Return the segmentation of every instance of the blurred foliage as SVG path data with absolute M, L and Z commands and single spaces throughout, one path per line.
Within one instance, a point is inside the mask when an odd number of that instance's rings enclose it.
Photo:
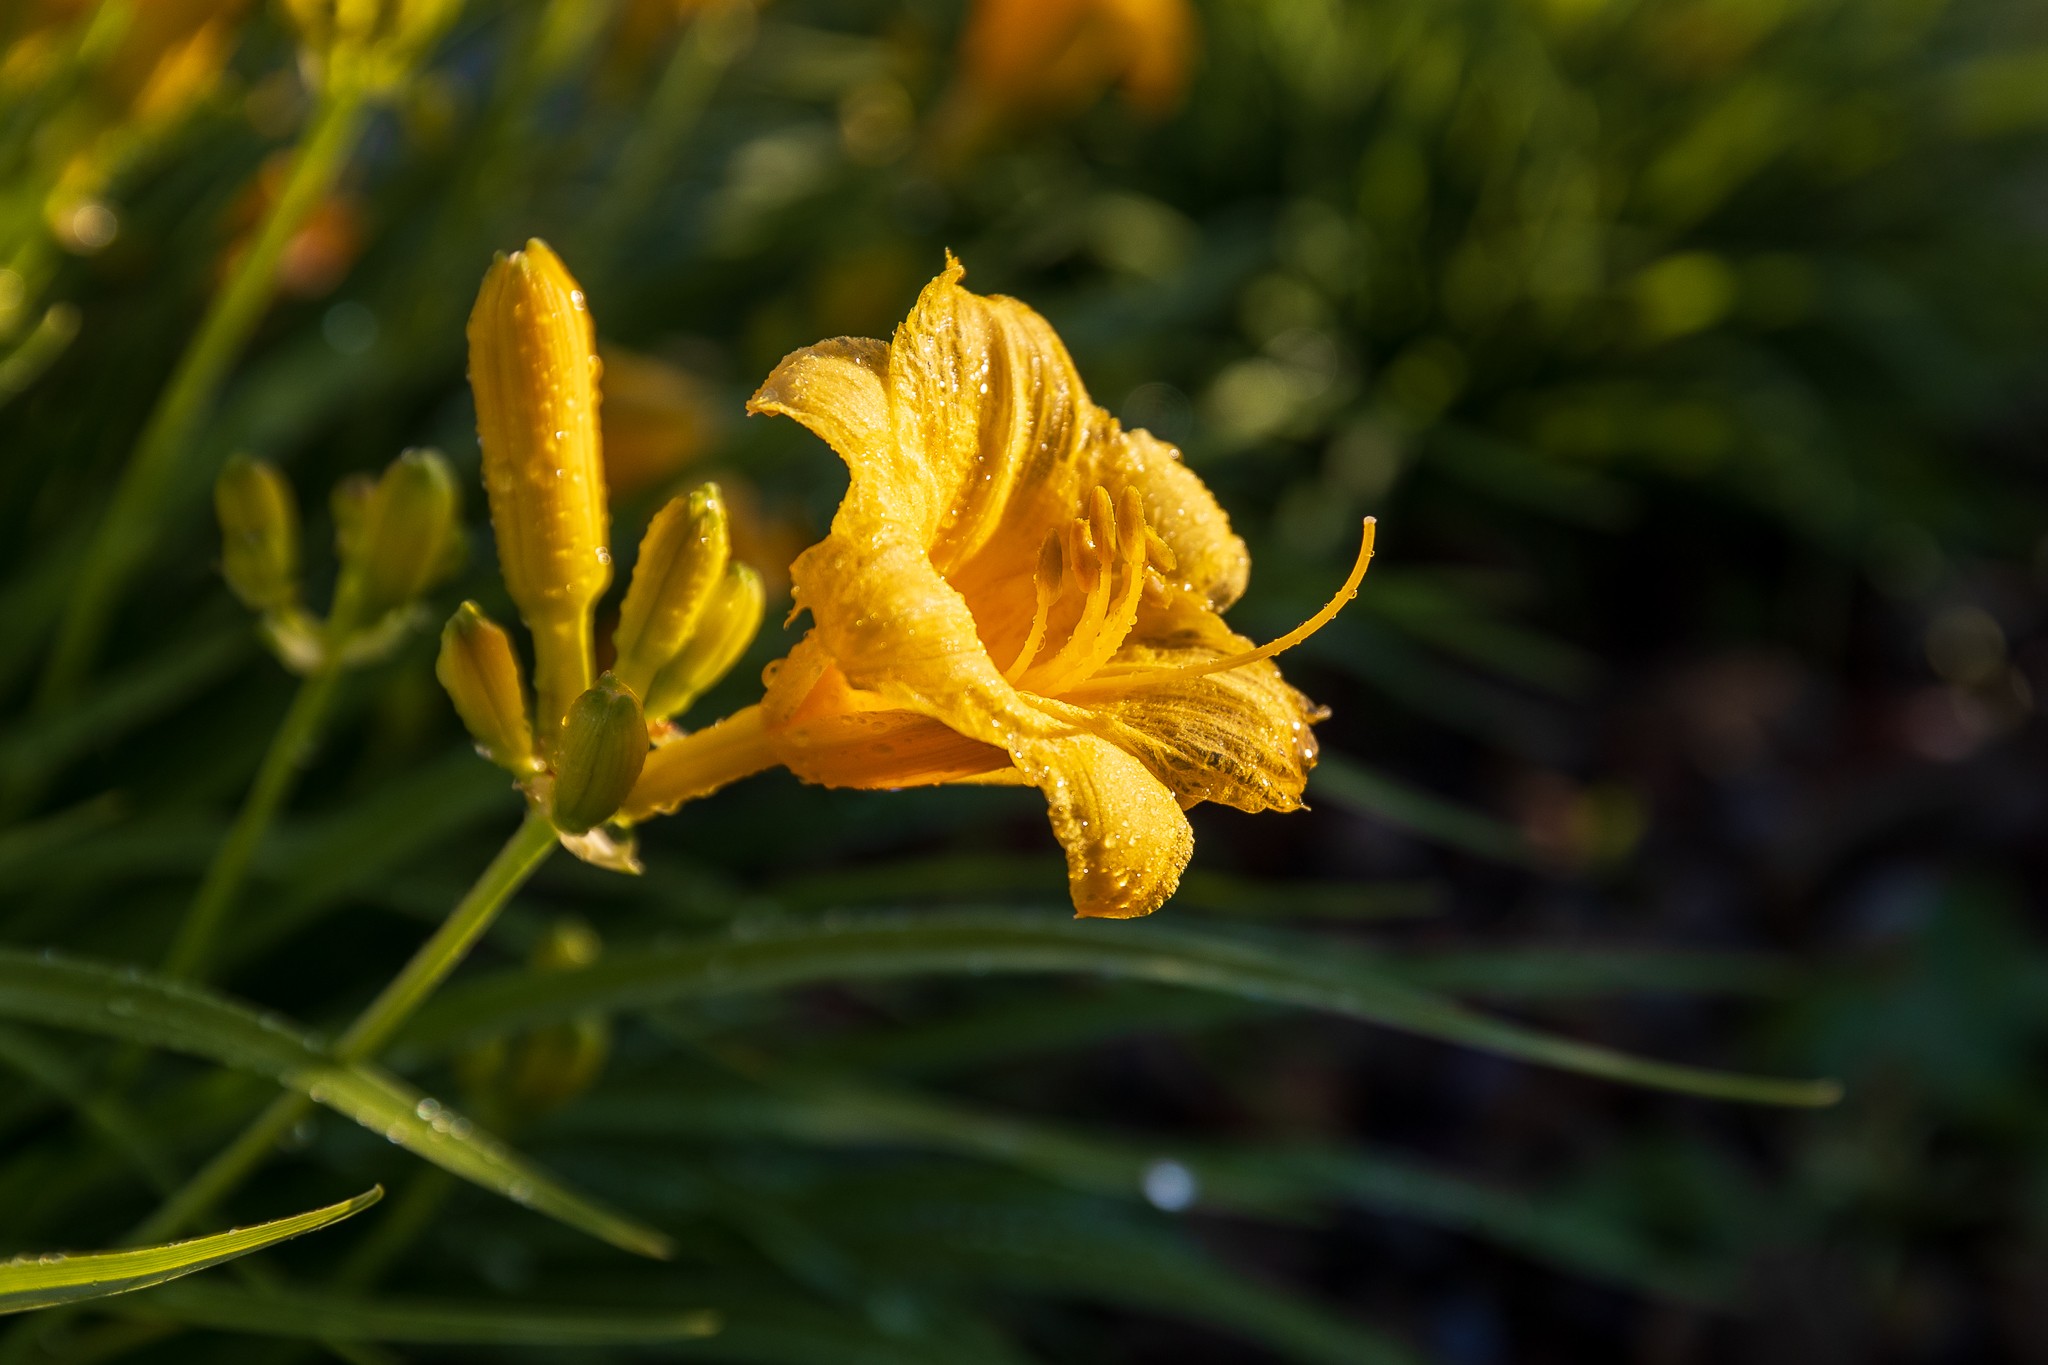
M 15 1323 L 0 1360 L 485 1359 L 515 1341 L 580 1359 L 784 1361 L 1987 1361 L 2048 1355 L 2048 1109 L 2041 1092 L 2048 581 L 2043 371 L 2048 337 L 2048 16 L 2020 0 L 1081 0 L 960 5 L 950 0 L 471 0 L 362 121 L 338 174 L 281 241 L 251 326 L 148 505 L 148 537 L 88 680 L 34 700 L 87 544 L 202 316 L 246 260 L 322 98 L 284 10 L 190 0 L 0 5 L 0 623 L 0 1253 L 110 1245 L 284 1085 L 378 1126 L 306 1119 L 218 1224 L 267 1220 L 385 1182 L 381 1207 L 232 1271 Z M 551 864 L 381 1068 L 322 1063 L 318 1037 L 354 1014 L 485 865 L 518 808 L 435 689 L 430 630 L 344 676 L 213 956 L 218 997 L 118 971 L 162 962 L 294 695 L 223 581 L 207 494 L 231 454 L 274 461 L 308 510 L 307 545 L 336 531 L 319 492 L 432 445 L 476 486 L 461 326 L 490 255 L 539 234 L 571 261 L 599 319 L 620 545 L 678 488 L 716 472 L 738 556 L 774 575 L 829 517 L 845 476 L 794 424 L 738 422 L 742 399 L 784 352 L 834 334 L 885 335 L 946 249 L 1053 319 L 1102 404 L 1182 447 L 1251 543 L 1256 569 L 1239 627 L 1264 638 L 1299 620 L 1339 577 L 1360 513 L 1381 518 L 1381 556 L 1356 606 L 1289 660 L 1289 675 L 1334 710 L 1307 815 L 1251 820 L 1203 809 L 1194 872 L 1160 920 L 1096 939 L 1124 956 L 998 959 L 989 926 L 1076 943 L 1037 805 L 1009 791 L 834 794 L 762 777 L 645 829 L 641 879 Z M 1622 1088 L 1302 1012 L 1332 986 L 1475 1002 L 1562 1034 L 1699 1064 L 1842 1078 L 1848 1101 L 1806 1116 Z M 487 554 L 429 597 L 511 611 Z M 775 630 L 689 720 L 751 700 Z M 327 601 L 333 556 L 307 552 L 307 600 Z

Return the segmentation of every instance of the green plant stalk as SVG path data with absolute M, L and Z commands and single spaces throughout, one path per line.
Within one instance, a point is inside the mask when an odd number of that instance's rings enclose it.
M 677 153 L 694 128 L 728 66 L 746 49 L 753 18 L 750 6 L 729 1 L 708 7 L 689 20 L 656 84 L 646 114 L 637 123 L 619 157 L 608 192 L 602 196 L 596 219 L 585 235 L 588 258 L 596 263 L 611 260 L 621 237 L 644 212 L 671 174 Z
M 374 1056 L 463 959 L 516 892 L 557 846 L 557 834 L 544 814 L 530 809 L 524 821 L 434 934 L 337 1041 L 331 1055 L 342 1063 L 361 1062 Z M 128 1235 L 131 1241 L 148 1242 L 176 1235 L 240 1184 L 293 1126 L 309 1112 L 313 1102 L 295 1091 L 279 1096 L 242 1133 Z
M 88 548 L 37 691 L 37 707 L 46 711 L 60 706 L 89 672 L 106 633 L 118 597 L 149 549 L 164 496 L 173 488 L 185 448 L 274 296 L 278 264 L 291 238 L 342 171 L 363 122 L 366 107 L 361 91 L 338 87 L 323 96 L 303 134 L 288 177 L 252 243 L 214 299 L 151 414 Z
M 255 778 L 234 821 L 214 855 L 162 966 L 163 974 L 175 979 L 206 979 L 215 943 L 245 880 L 253 855 L 307 764 L 334 699 L 343 669 L 336 648 L 300 685 L 263 758 Z

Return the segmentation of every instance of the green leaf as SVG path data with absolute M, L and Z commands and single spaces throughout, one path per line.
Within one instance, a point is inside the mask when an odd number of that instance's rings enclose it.
M 1164 1155 L 1192 1175 L 1190 1208 L 1267 1217 L 1313 1216 L 1334 1203 L 1348 1203 L 1470 1233 L 1542 1260 L 1652 1293 L 1699 1303 L 1716 1300 L 1726 1288 L 1728 1274 L 1668 1256 L 1621 1226 L 1545 1200 L 1490 1186 L 1408 1160 L 1362 1151 L 1279 1145 L 1244 1148 L 1191 1147 L 1175 1139 L 1112 1138 L 902 1092 L 848 1085 L 820 1078 L 783 1082 L 779 1077 L 770 1090 L 693 1078 L 682 1095 L 666 1090 L 602 1095 L 555 1121 L 565 1131 L 727 1141 L 755 1152 L 765 1140 L 819 1147 L 892 1147 L 965 1156 L 1024 1170 L 1070 1189 L 1138 1203 L 1145 1200 L 1146 1172 Z
M 1527 865 L 1531 853 L 1519 832 L 1501 821 L 1427 793 L 1335 754 L 1324 754 L 1310 779 L 1310 799 L 1325 799 L 1354 812 L 1373 817 L 1449 847 L 1509 864 Z
M 240 623 L 205 634 L 180 634 L 176 643 L 100 685 L 51 716 L 38 716 L 0 734 L 0 781 L 30 785 L 47 777 L 89 749 L 106 745 L 175 707 L 249 657 L 254 645 L 246 624 Z
M 180 1285 L 122 1305 L 129 1316 L 227 1331 L 354 1344 L 593 1346 L 662 1345 L 664 1359 L 727 1361 L 749 1365 L 963 1365 L 988 1354 L 960 1350 L 960 1343 L 895 1342 L 880 1338 L 870 1323 L 793 1296 L 714 1284 L 693 1276 L 692 1300 L 718 1306 L 677 1312 L 615 1307 L 577 1309 L 297 1291 L 252 1292 L 229 1285 Z M 640 1285 L 639 1298 L 660 1301 L 674 1297 L 672 1285 Z
M 1333 955 L 1327 943 L 1287 948 L 1154 924 L 1056 919 L 1044 914 L 963 910 L 830 916 L 817 920 L 742 924 L 728 936 L 640 950 L 622 949 L 578 973 L 505 972 L 446 992 L 417 1016 L 407 1038 L 415 1045 L 442 1046 L 593 1012 L 652 1007 L 688 999 L 836 981 L 947 973 L 985 974 L 1082 972 L 1158 983 L 1328 1011 L 1515 1058 L 1638 1085 L 1715 1098 L 1797 1106 L 1832 1105 L 1841 1093 L 1836 1083 L 1752 1077 L 1650 1060 L 1545 1033 L 1483 1014 L 1404 980 L 1384 963 L 1356 955 Z
M 266 1335 L 399 1344 L 572 1346 L 667 1344 L 697 1340 L 719 1334 L 723 1316 L 714 1310 L 648 1312 L 615 1308 L 581 1309 L 376 1298 L 298 1291 L 270 1290 L 253 1292 L 226 1285 L 189 1285 L 155 1294 L 135 1306 L 146 1315 L 160 1313 L 189 1325 Z
M 986 1180 L 952 1181 L 936 1171 L 914 1172 L 914 1192 L 896 1178 L 850 1183 L 796 1208 L 866 1266 L 915 1275 L 937 1283 L 980 1284 L 1129 1307 L 1222 1328 L 1295 1360 L 1324 1365 L 1417 1365 L 1418 1357 L 1403 1345 L 1369 1328 L 1234 1269 L 1226 1270 L 1195 1250 L 1159 1218 L 1137 1218 L 1098 1201 L 1055 1194 L 1039 1186 Z
M 130 1040 L 266 1076 L 357 1122 L 449 1172 L 639 1255 L 666 1256 L 668 1238 L 567 1189 L 465 1118 L 376 1067 L 333 1063 L 314 1039 L 276 1016 L 260 1015 L 212 993 L 128 970 L 120 971 L 47 952 L 40 955 L 0 949 L 0 1016 Z
M 160 1246 L 77 1255 L 22 1256 L 0 1264 L 0 1313 L 14 1313 L 139 1290 L 205 1269 L 348 1218 L 377 1202 L 384 1192 L 376 1186 L 362 1195 L 327 1207 L 245 1228 Z

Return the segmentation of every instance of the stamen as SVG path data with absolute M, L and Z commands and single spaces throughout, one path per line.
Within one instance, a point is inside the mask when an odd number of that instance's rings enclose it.
M 1373 556 L 1376 520 L 1368 516 L 1364 521 L 1360 549 L 1354 565 L 1342 586 L 1323 608 L 1298 627 L 1268 644 L 1240 653 L 1200 663 L 1176 666 L 1137 665 L 1111 666 L 1066 693 L 1070 699 L 1116 695 L 1154 685 L 1232 670 L 1277 655 L 1299 644 L 1327 625 L 1355 596 Z
M 1034 579 L 1036 599 L 1035 613 L 1026 638 L 1014 662 L 1005 672 L 1005 678 L 1014 683 L 1030 664 L 1042 646 L 1052 606 L 1059 597 L 1063 583 L 1063 554 L 1061 538 L 1056 531 L 1049 533 L 1041 548 Z
M 1102 627 L 1108 609 L 1113 585 L 1114 520 L 1091 517 L 1087 520 L 1078 520 L 1073 524 L 1072 545 L 1081 572 L 1076 575 L 1085 585 L 1087 595 L 1080 615 L 1063 646 L 1051 659 L 1032 670 L 1023 683 L 1028 689 L 1044 695 L 1055 695 L 1057 680 L 1074 675 L 1074 665 L 1088 653 Z M 1107 508 L 1106 493 L 1098 501 Z
M 1147 547 L 1142 500 L 1135 490 L 1127 490 L 1109 518 L 1110 502 L 1105 490 L 1097 488 L 1091 504 L 1091 532 L 1103 546 L 1101 591 L 1092 593 L 1080 620 L 1062 651 L 1028 679 L 1031 689 L 1046 695 L 1059 695 L 1071 684 L 1091 676 L 1111 658 L 1135 625 L 1139 601 L 1147 585 L 1146 568 Z M 1120 565 L 1121 579 L 1112 570 Z
M 1164 539 L 1148 527 L 1145 532 L 1146 558 L 1148 565 L 1162 575 L 1173 572 L 1177 566 L 1177 558 Z

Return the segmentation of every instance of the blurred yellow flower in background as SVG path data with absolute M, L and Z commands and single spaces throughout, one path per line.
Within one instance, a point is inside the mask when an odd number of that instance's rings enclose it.
M 960 56 L 963 81 L 975 93 L 1007 114 L 1060 113 L 1085 105 L 1114 83 L 1133 106 L 1155 116 L 1171 111 L 1183 95 L 1196 44 L 1196 20 L 1188 0 L 977 0 L 962 38 Z
M 1370 535 L 1344 590 L 1306 626 L 1261 649 L 1230 631 L 1220 615 L 1243 593 L 1250 559 L 1212 495 L 1171 447 L 1142 431 L 1127 431 L 1089 399 L 1065 349 L 1044 319 L 1016 300 L 970 294 L 951 260 L 889 342 L 841 338 L 791 354 L 756 393 L 749 411 L 793 416 L 826 440 L 848 464 L 852 481 L 829 534 L 792 566 L 796 606 L 811 613 L 814 628 L 771 672 L 763 703 L 656 749 L 625 808 L 631 818 L 667 809 L 776 763 L 828 787 L 892 788 L 958 782 L 1031 784 L 1042 790 L 1067 859 L 1072 899 L 1080 915 L 1127 918 L 1152 912 L 1172 894 L 1193 847 L 1184 808 L 1207 799 L 1248 811 L 1296 809 L 1317 749 L 1309 726 L 1321 713 L 1266 660 L 1324 624 L 1355 591 L 1370 555 Z
M 713 423 L 710 400 L 701 383 L 674 364 L 607 342 L 600 345 L 604 398 L 601 421 L 606 483 L 611 497 L 622 500 L 663 484 L 699 458 L 708 446 Z

